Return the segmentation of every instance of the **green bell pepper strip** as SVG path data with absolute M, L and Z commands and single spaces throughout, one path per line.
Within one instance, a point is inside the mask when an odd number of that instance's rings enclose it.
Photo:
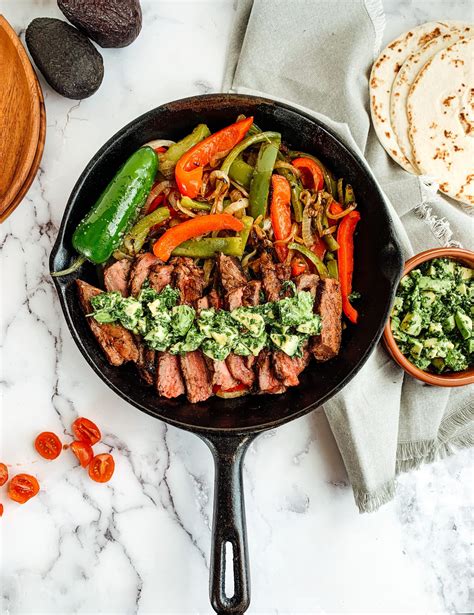
M 337 261 L 335 260 L 328 260 L 327 265 L 327 269 L 330 277 L 336 279 L 338 279 L 338 268 Z
M 339 178 L 337 182 L 337 200 L 342 206 L 344 203 L 344 195 L 343 178 Z
M 334 180 L 332 180 L 330 173 L 323 163 L 316 157 L 307 153 L 299 151 L 290 151 L 289 154 L 290 159 L 294 159 L 300 157 L 304 157 L 308 158 L 312 160 L 320 167 L 323 174 L 325 187 L 328 192 L 331 193 L 334 198 L 337 198 L 337 191 L 335 194 L 333 184 Z M 337 185 L 335 189 L 337 190 Z
M 288 249 L 298 251 L 315 265 L 317 271 L 320 276 L 324 278 L 328 277 L 329 275 L 328 269 L 321 259 L 314 254 L 311 250 L 300 244 L 293 242 L 288 243 Z
M 250 165 L 240 158 L 237 158 L 232 164 L 229 171 L 229 177 L 247 190 L 249 190 L 254 168 L 254 167 Z
M 87 260 L 95 264 L 101 264 L 106 262 L 121 243 L 123 237 L 135 220 L 147 197 L 150 192 L 158 167 L 158 159 L 154 150 L 147 146 L 139 149 L 131 155 L 105 189 L 90 211 L 81 221 L 74 232 L 72 238 L 72 245 L 80 256 L 76 260 L 68 269 L 51 273 L 53 277 L 67 275 L 76 271 Z
M 185 256 L 193 258 L 212 258 L 219 252 L 229 256 L 233 256 L 242 258 L 253 223 L 253 218 L 249 216 L 243 216 L 242 221 L 244 227 L 237 236 L 229 237 L 207 237 L 199 239 L 192 239 L 184 242 L 173 250 L 173 256 Z
M 228 175 L 231 167 L 234 162 L 245 149 L 255 144 L 265 142 L 269 143 L 273 140 L 281 141 L 281 134 L 276 132 L 268 131 L 266 132 L 261 132 L 248 136 L 231 150 L 231 151 L 224 160 L 221 166 L 220 170 Z
M 346 207 L 351 205 L 356 202 L 355 201 L 355 197 L 352 186 L 349 184 L 347 184 L 345 189 L 345 193 L 344 204 Z
M 202 211 L 210 211 L 211 205 L 203 202 L 199 202 L 192 199 L 186 196 L 182 196 L 180 200 L 181 205 L 186 208 L 191 210 Z
M 119 251 L 130 255 L 135 255 L 140 251 L 144 244 L 152 227 L 162 222 L 170 217 L 170 213 L 168 207 L 161 207 L 140 219 L 127 234 Z
M 212 258 L 219 252 L 231 256 L 239 257 L 242 252 L 242 240 L 240 236 L 232 237 L 207 237 L 200 239 L 192 239 L 184 242 L 174 249 L 172 253 L 173 256 L 185 256 L 193 258 Z
M 302 191 L 302 185 L 298 178 L 292 172 L 287 169 L 283 168 L 277 168 L 276 172 L 281 175 L 287 179 L 290 185 L 291 193 L 291 201 L 294 212 L 296 222 L 301 223 L 303 216 L 303 208 L 300 199 L 300 195 Z
M 280 141 L 275 139 L 268 143 L 263 143 L 260 148 L 253 174 L 249 194 L 250 212 L 251 216 L 255 219 L 260 216 L 266 217 L 267 205 L 270 186 L 271 178 L 279 149 Z
M 340 248 L 338 243 L 332 234 L 328 234 L 323 236 L 323 239 L 328 249 L 332 252 L 336 251 Z
M 179 159 L 190 149 L 209 136 L 211 133 L 207 125 L 203 124 L 198 124 L 191 133 L 168 148 L 167 151 L 159 155 L 160 165 L 160 172 L 167 178 L 172 177 L 175 166 Z

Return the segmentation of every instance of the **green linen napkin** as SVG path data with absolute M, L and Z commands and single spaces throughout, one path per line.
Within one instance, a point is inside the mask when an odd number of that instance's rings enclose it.
M 368 95 L 368 76 L 373 62 L 379 52 L 386 20 L 380 0 L 239 0 L 228 52 L 223 91 L 263 95 L 300 107 L 331 125 L 348 144 L 364 156 L 383 189 L 406 256 L 433 247 L 448 245 L 473 247 L 474 219 L 454 202 L 436 194 L 437 186 L 427 178 L 418 178 L 405 172 L 391 160 L 380 145 L 371 126 Z M 447 389 L 426 386 L 406 375 L 389 357 L 380 343 L 357 376 L 335 397 L 324 405 L 324 409 L 344 461 L 353 489 L 355 500 L 361 512 L 373 511 L 394 497 L 396 475 L 474 444 L 474 387 Z

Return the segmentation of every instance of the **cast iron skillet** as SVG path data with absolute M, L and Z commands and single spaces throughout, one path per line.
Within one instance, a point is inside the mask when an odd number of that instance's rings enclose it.
M 279 396 L 250 396 L 232 400 L 215 398 L 194 406 L 184 399 L 166 400 L 157 397 L 153 389 L 141 384 L 132 365 L 115 368 L 110 366 L 92 335 L 78 301 L 74 281 L 78 277 L 99 286 L 98 271 L 86 263 L 77 275 L 54 279 L 68 327 L 78 347 L 92 368 L 111 389 L 138 409 L 171 424 L 195 433 L 209 446 L 215 461 L 215 490 L 210 582 L 210 596 L 213 607 L 218 613 L 243 613 L 249 607 L 250 595 L 242 476 L 243 457 L 250 443 L 262 431 L 281 425 L 310 411 L 323 403 L 340 390 L 359 370 L 381 335 L 403 264 L 400 248 L 381 193 L 364 163 L 325 126 L 311 117 L 288 106 L 265 99 L 249 96 L 214 94 L 184 99 L 160 106 L 137 118 L 111 138 L 91 160 L 77 182 L 69 199 L 50 261 L 52 272 L 65 268 L 75 256 L 70 240 L 74 229 L 127 157 L 144 143 L 156 138 L 177 139 L 189 133 L 196 124 L 203 122 L 213 131 L 234 122 L 238 114 L 253 115 L 257 124 L 263 129 L 280 131 L 284 142 L 294 148 L 315 154 L 353 185 L 362 216 L 355 243 L 355 270 L 353 287 L 363 295 L 358 304 L 360 325 L 345 330 L 341 355 L 327 363 L 310 366 L 302 375 L 300 385 Z M 233 546 L 234 595 L 228 598 L 225 593 L 225 547 L 228 542 Z

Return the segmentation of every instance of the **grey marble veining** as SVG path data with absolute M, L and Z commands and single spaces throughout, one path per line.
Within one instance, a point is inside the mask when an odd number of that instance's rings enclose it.
M 85 363 L 67 331 L 48 273 L 48 260 L 68 195 L 89 158 L 116 130 L 148 109 L 169 100 L 220 89 L 234 1 L 143 1 L 144 29 L 130 48 L 103 51 L 106 78 L 96 95 L 79 103 L 59 97 L 42 81 L 47 107 L 47 141 L 40 171 L 22 206 L 0 228 L 2 272 L 1 351 L 3 360 L 0 458 L 12 465 L 11 470 L 37 474 L 43 490 L 23 508 L 6 500 L 3 489 L 0 496 L 6 512 L 0 521 L 1 611 L 4 615 L 43 613 L 211 613 L 207 593 L 209 567 L 213 469 L 209 452 L 200 440 L 138 412 L 108 390 Z M 258 438 L 249 450 L 244 471 L 252 578 L 252 613 L 311 613 L 466 612 L 474 609 L 469 569 L 472 558 L 473 455 L 468 451 L 400 478 L 396 500 L 373 515 L 358 515 L 344 467 L 324 415 L 317 412 Z M 68 439 L 71 422 L 79 415 L 88 416 L 101 426 L 104 438 L 98 450 L 114 452 L 116 475 L 106 486 L 93 483 L 66 450 L 55 463 L 39 459 L 31 445 L 37 433 L 48 428 Z M 434 19 L 472 19 L 472 1 L 414 2 L 392 0 L 385 2 L 387 24 L 384 43 L 415 24 Z M 4 0 L 1 11 L 19 33 L 36 16 L 61 16 L 54 0 Z

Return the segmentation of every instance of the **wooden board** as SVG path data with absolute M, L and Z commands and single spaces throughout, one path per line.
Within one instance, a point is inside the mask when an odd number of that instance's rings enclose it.
M 21 194 L 25 185 L 29 180 L 29 186 L 36 172 L 33 168 L 35 160 L 38 166 L 42 151 L 38 149 L 41 126 L 41 106 L 39 93 L 40 89 L 37 79 L 26 52 L 16 34 L 3 16 L 0 15 L 0 73 L 1 77 L 0 98 L 0 221 L 13 210 L 12 206 L 16 199 L 17 195 Z
M 22 201 L 36 176 L 40 164 L 44 149 L 46 132 L 46 115 L 43 94 L 38 80 L 37 83 L 40 106 L 40 126 L 38 143 L 32 165 L 24 183 L 20 188 L 17 194 L 14 196 L 7 209 L 3 211 L 0 210 L 0 223 L 6 219 Z

